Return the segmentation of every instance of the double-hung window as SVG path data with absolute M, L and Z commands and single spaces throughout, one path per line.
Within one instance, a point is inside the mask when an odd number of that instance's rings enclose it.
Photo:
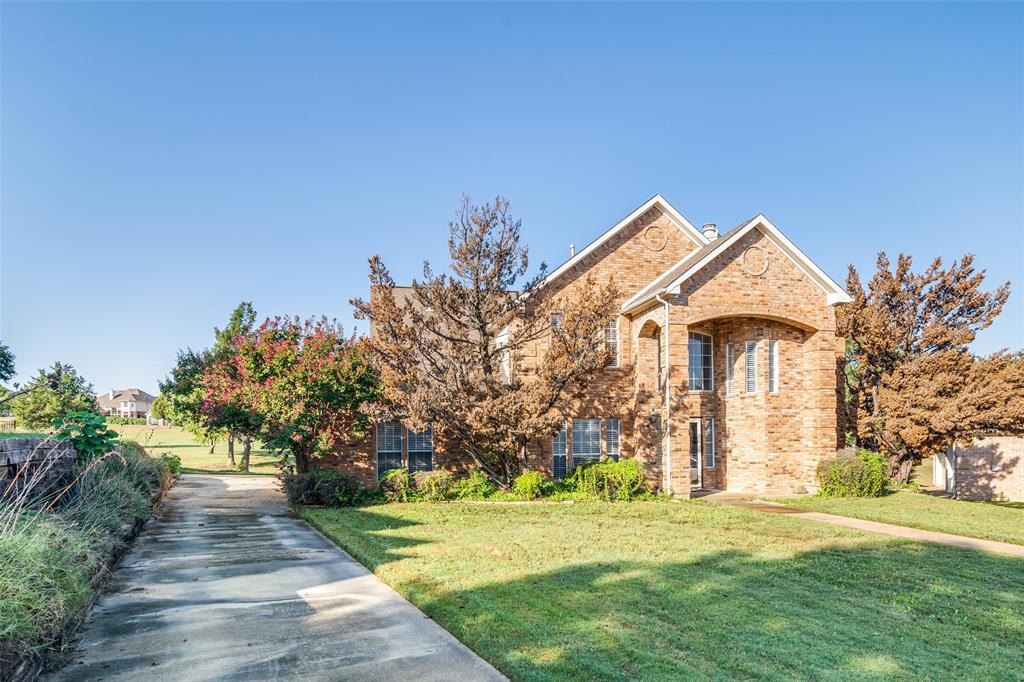
M 757 361 L 756 356 L 757 342 L 752 340 L 745 341 L 745 393 L 757 393 Z
M 689 390 L 698 391 L 713 391 L 712 339 L 710 335 L 697 332 L 690 332 L 688 343 L 689 359 L 688 363 L 689 377 Z
M 399 421 L 378 423 L 376 428 L 377 474 L 378 479 L 388 471 L 402 468 L 402 426 Z
M 619 348 L 618 317 L 608 322 L 604 332 L 604 338 L 605 348 L 609 355 L 608 367 L 616 368 L 619 367 Z
M 607 418 L 605 421 L 605 447 L 606 455 L 616 461 L 619 461 L 620 446 L 621 422 L 619 418 Z
M 560 430 L 552 436 L 552 474 L 555 479 L 561 479 L 565 477 L 567 473 L 567 430 L 564 423 Z
M 557 333 L 561 331 L 563 317 L 562 313 L 552 313 L 550 316 L 550 326 L 553 333 Z
M 432 426 L 428 426 L 423 432 L 417 433 L 410 431 L 408 433 L 408 469 L 412 474 L 421 471 L 431 471 L 433 467 L 433 437 Z
M 573 466 L 588 461 L 596 461 L 600 459 L 601 447 L 600 419 L 574 419 L 572 425 L 572 460 Z
M 769 390 L 770 393 L 777 393 L 779 389 L 778 382 L 778 344 L 776 339 L 770 339 L 768 347 L 768 358 Z
M 725 346 L 726 360 L 725 358 L 726 365 L 725 369 L 726 379 L 726 395 L 730 396 L 734 394 L 734 368 L 733 345 L 734 344 L 728 343 Z

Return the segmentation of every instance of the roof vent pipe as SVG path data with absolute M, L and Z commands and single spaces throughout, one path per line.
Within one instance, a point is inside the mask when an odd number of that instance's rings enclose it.
M 719 235 L 716 224 L 710 223 L 703 226 L 703 234 L 709 241 L 713 241 L 717 239 Z
M 576 254 L 576 249 L 574 243 L 569 243 L 569 248 L 570 258 L 574 257 Z

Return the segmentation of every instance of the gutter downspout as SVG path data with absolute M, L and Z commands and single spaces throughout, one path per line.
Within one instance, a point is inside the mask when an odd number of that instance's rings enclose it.
M 655 298 L 663 303 L 665 312 L 665 388 L 665 434 L 666 442 L 665 446 L 666 452 L 666 491 L 669 496 L 673 496 L 671 473 L 671 437 L 670 370 L 671 366 L 670 359 L 670 302 L 662 297 L 662 293 L 658 293 Z

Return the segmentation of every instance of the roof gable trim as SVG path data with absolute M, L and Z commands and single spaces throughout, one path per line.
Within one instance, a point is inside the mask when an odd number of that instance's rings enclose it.
M 710 242 L 703 234 L 668 202 L 660 194 L 656 194 L 650 199 L 593 241 L 549 274 L 544 280 L 542 285 L 548 284 L 567 272 L 596 250 L 616 234 L 627 227 L 655 206 L 660 206 L 670 221 L 696 243 L 704 246 Z

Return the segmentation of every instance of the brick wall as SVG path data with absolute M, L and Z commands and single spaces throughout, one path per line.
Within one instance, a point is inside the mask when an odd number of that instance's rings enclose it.
M 1024 501 L 1024 437 L 996 435 L 978 438 L 968 447 L 956 447 L 954 495 L 959 499 L 1011 501 L 1016 502 Z
M 621 456 L 643 460 L 652 484 L 662 490 L 670 467 L 673 493 L 684 497 L 690 494 L 689 424 L 691 419 L 715 419 L 715 459 L 713 467 L 701 467 L 704 486 L 763 493 L 791 493 L 815 489 L 814 470 L 821 457 L 835 450 L 838 438 L 836 357 L 842 353 L 842 340 L 835 335 L 835 310 L 827 303 L 825 293 L 762 233 L 754 229 L 686 283 L 670 304 L 668 322 L 663 304 L 656 302 L 619 320 L 620 363 L 618 368 L 608 368 L 592 381 L 585 396 L 565 408 L 563 416 L 569 426 L 567 450 L 572 451 L 571 419 L 602 418 L 602 452 L 606 447 L 605 418 L 621 419 Z M 600 282 L 614 280 L 624 302 L 698 246 L 657 208 L 653 208 L 543 290 L 543 296 L 572 296 L 588 273 Z M 689 392 L 687 335 L 691 329 L 713 335 L 715 389 L 704 393 Z M 372 436 L 341 448 L 325 465 L 352 471 L 369 483 L 375 475 L 375 444 Z M 743 343 L 757 340 L 758 392 L 748 396 L 742 389 Z M 546 436 L 528 447 L 528 467 L 552 474 L 552 439 Z M 545 355 L 545 338 L 525 349 L 514 371 L 529 375 Z M 768 393 L 768 340 L 778 341 L 780 390 Z M 725 396 L 725 344 L 734 344 L 735 394 Z M 443 444 L 436 444 L 437 466 L 459 472 L 467 466 L 466 458 L 445 454 Z M 659 347 L 663 377 L 668 375 L 671 417 L 666 416 L 664 386 L 659 381 Z

